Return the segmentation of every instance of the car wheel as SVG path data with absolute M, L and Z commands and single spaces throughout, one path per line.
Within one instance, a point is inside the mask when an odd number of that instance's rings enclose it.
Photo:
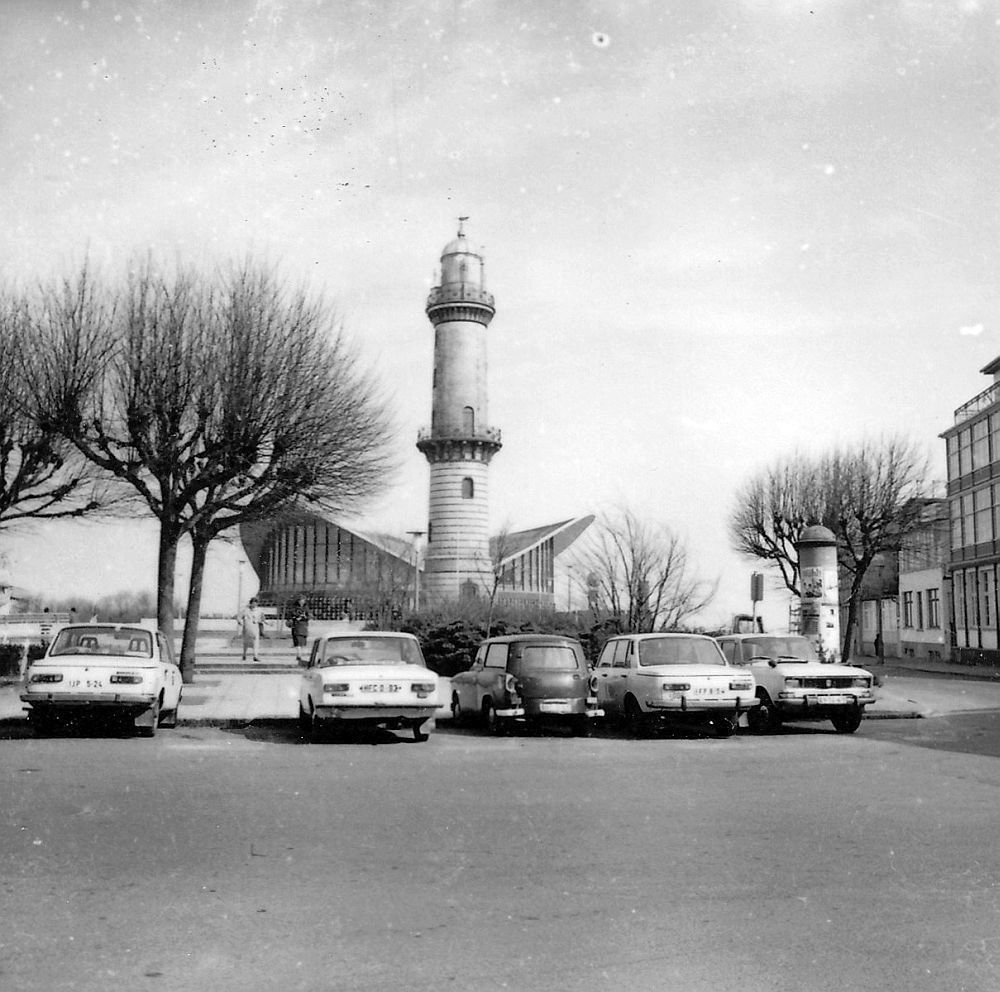
M 421 718 L 422 719 L 414 719 L 411 724 L 413 734 L 415 742 L 426 742 L 429 738 L 429 733 L 424 730 L 425 719 Z
M 834 727 L 837 732 L 843 734 L 849 734 L 853 733 L 860 727 L 863 717 L 863 709 L 857 706 L 845 707 L 844 712 L 839 713 L 831 718 Z
M 160 701 L 158 698 L 150 708 L 151 716 L 150 725 L 138 728 L 140 736 L 148 738 L 155 737 L 158 729 L 160 718 Z
M 300 737 L 305 738 L 310 737 L 312 729 L 312 720 L 311 716 L 303 707 L 300 700 L 299 706 L 298 719 L 298 728 Z
M 717 737 L 722 739 L 730 737 L 736 733 L 738 726 L 738 717 L 734 715 L 721 715 L 713 718 L 712 723 L 714 732 Z
M 483 703 L 482 710 L 482 722 L 485 729 L 494 736 L 501 736 L 505 734 L 507 729 L 507 725 L 506 720 L 497 715 L 490 699 L 486 699 Z
M 759 697 L 760 701 L 759 705 L 750 709 L 747 713 L 748 727 L 755 733 L 769 733 L 777 729 L 780 723 L 776 709 L 770 697 L 766 692 L 762 692 Z
M 647 731 L 648 723 L 637 701 L 633 696 L 629 695 L 625 698 L 624 709 L 624 723 L 627 734 L 632 737 L 637 738 L 643 737 Z

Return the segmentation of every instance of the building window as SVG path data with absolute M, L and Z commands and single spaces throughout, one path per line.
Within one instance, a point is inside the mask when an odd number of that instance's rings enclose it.
M 927 589 L 927 617 L 928 627 L 932 629 L 936 629 L 940 628 L 940 593 L 938 588 Z
M 959 432 L 959 473 L 963 476 L 972 471 L 972 440 L 971 431 L 968 427 Z
M 989 453 L 988 418 L 984 418 L 972 425 L 972 460 L 974 469 L 982 468 L 988 466 L 990 462 Z
M 980 623 L 982 627 L 992 627 L 991 612 L 990 585 L 990 573 L 984 570 L 979 573 L 980 616 Z
M 470 406 L 463 407 L 463 432 L 469 436 L 475 436 L 475 416 L 474 409 Z
M 923 594 L 921 591 L 917 591 L 915 595 L 916 613 L 916 629 L 920 630 L 924 630 L 924 621 Z
M 905 591 L 903 594 L 903 626 L 908 629 L 913 628 L 913 591 Z
M 974 545 L 977 541 L 975 530 L 975 519 L 973 498 L 971 493 L 961 496 L 962 531 L 963 537 L 963 546 L 969 546 Z
M 960 499 L 955 499 L 950 502 L 951 520 L 951 548 L 954 550 L 964 547 L 964 543 L 962 537 L 962 527 L 961 504 Z
M 986 486 L 974 492 L 973 496 L 975 519 L 975 540 L 977 544 L 993 540 L 993 508 L 991 504 L 992 486 Z
M 470 499 L 474 498 L 474 483 L 472 477 L 464 477 L 462 480 L 462 499 Z
M 958 479 L 960 475 L 959 446 L 959 440 L 957 435 L 951 435 L 946 440 L 948 469 L 947 467 L 949 481 Z

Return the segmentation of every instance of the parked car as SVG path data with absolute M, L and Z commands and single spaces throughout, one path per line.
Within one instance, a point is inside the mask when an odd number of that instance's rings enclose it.
M 333 633 L 314 639 L 300 682 L 299 725 L 304 736 L 317 737 L 323 729 L 342 730 L 347 727 L 378 726 L 391 729 L 410 728 L 416 741 L 427 741 L 429 733 L 426 723 L 438 707 L 438 676 L 427 668 L 417 638 L 406 633 L 365 631 L 356 633 Z
M 773 731 L 784 720 L 830 720 L 839 733 L 853 733 L 861 724 L 865 706 L 875 702 L 872 673 L 854 666 L 821 662 L 811 641 L 804 636 L 754 633 L 722 636 L 716 639 L 728 661 L 754 673 L 760 705 L 748 718 L 751 729 L 757 732 Z
M 719 737 L 729 737 L 736 731 L 740 714 L 749 711 L 757 705 L 754 680 L 750 671 L 729 666 L 716 643 L 707 636 L 676 633 L 649 633 L 614 636 L 604 645 L 595 668 L 598 702 L 610 718 L 623 722 L 632 734 L 637 735 L 655 727 L 673 723 L 700 723 L 710 727 Z
M 503 733 L 515 723 L 561 722 L 580 735 L 588 733 L 593 721 L 602 714 L 594 694 L 595 684 L 580 642 L 567 636 L 539 634 L 521 634 L 491 638 L 480 644 L 472 668 L 452 677 L 452 713 L 456 723 L 471 717 L 492 733 Z
M 182 679 L 169 640 L 151 624 L 130 624 L 84 624 L 63 626 L 56 633 L 44 656 L 32 662 L 26 670 L 21 700 L 28 704 L 28 721 L 37 733 L 48 733 L 71 718 L 83 715 L 101 715 L 133 722 L 143 736 L 154 736 L 159 726 L 176 727 L 182 692 Z

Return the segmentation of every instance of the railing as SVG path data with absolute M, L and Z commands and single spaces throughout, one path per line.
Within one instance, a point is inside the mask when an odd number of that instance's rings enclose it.
M 492 308 L 494 307 L 494 295 L 485 290 L 464 282 L 453 282 L 432 288 L 429 294 L 427 302 L 428 307 L 444 303 L 465 301 L 483 304 Z
M 959 424 L 996 403 L 1000 401 L 1000 383 L 994 383 L 975 397 L 956 410 L 954 415 L 955 423 Z
M 432 428 L 425 427 L 418 429 L 418 443 L 426 441 L 439 440 L 459 440 L 482 441 L 501 443 L 502 435 L 501 429 L 490 427 L 481 427 L 471 431 L 459 426 L 446 426 L 442 427 Z

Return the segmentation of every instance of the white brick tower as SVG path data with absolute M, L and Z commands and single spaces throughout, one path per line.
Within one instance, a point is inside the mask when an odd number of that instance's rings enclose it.
M 495 313 L 494 298 L 485 288 L 483 253 L 466 239 L 462 216 L 456 238 L 443 249 L 439 283 L 431 289 L 425 311 L 435 330 L 431 427 L 419 431 L 417 445 L 430 464 L 429 520 L 422 585 L 428 603 L 486 596 L 493 580 L 489 547 L 488 470 L 491 459 L 501 446 L 500 430 L 488 425 L 487 329 Z

